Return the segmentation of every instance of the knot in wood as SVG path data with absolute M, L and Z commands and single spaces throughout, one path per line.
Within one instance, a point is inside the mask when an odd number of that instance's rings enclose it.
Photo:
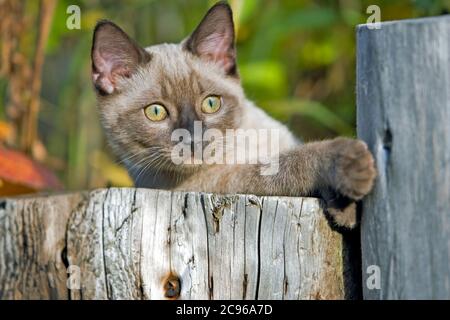
M 176 299 L 179 297 L 181 289 L 181 284 L 180 280 L 177 276 L 173 274 L 169 274 L 165 280 L 164 283 L 164 296 L 167 298 L 172 299 Z

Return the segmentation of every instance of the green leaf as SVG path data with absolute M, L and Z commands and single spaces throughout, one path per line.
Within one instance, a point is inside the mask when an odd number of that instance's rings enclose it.
M 279 98 L 285 96 L 287 93 L 287 74 L 285 68 L 280 62 L 274 61 L 257 61 L 240 65 L 240 72 L 244 87 L 250 96 L 257 96 L 260 98 Z

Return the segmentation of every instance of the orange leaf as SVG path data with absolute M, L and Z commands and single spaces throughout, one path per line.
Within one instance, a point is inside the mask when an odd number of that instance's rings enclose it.
M 0 179 L 1 179 L 10 183 L 38 190 L 57 189 L 61 189 L 62 185 L 54 174 L 48 169 L 42 165 L 32 160 L 22 153 L 4 148 L 0 146 Z

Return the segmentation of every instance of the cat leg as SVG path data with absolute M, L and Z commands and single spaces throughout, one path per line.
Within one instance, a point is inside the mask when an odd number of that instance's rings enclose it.
M 306 144 L 288 153 L 287 160 L 280 159 L 285 162 L 280 168 L 282 170 L 293 171 L 292 166 L 299 168 L 303 171 L 309 171 L 309 173 L 297 173 L 297 190 L 301 195 L 312 194 L 317 194 L 324 199 L 326 210 L 332 219 L 337 225 L 352 228 L 357 224 L 357 207 L 355 202 L 371 191 L 376 174 L 373 158 L 365 143 L 359 140 L 342 138 Z
M 249 165 L 217 165 L 206 170 L 202 170 L 179 185 L 175 189 L 186 191 L 200 191 L 220 193 L 245 193 L 259 195 L 288 196 L 321 196 L 325 201 L 327 210 L 335 223 L 341 226 L 352 227 L 356 224 L 356 206 L 355 201 L 359 200 L 371 190 L 376 173 L 373 158 L 364 142 L 357 140 L 345 138 L 335 139 L 309 143 L 297 146 L 292 149 L 280 154 L 278 158 L 271 160 L 277 162 L 275 166 L 279 169 L 271 175 L 262 175 L 268 166 L 263 164 Z
M 344 138 L 308 143 L 298 146 L 280 155 L 279 160 L 279 172 L 272 176 L 262 176 L 252 175 L 253 181 L 251 185 L 258 193 L 263 194 L 305 196 L 319 196 L 324 199 L 326 210 L 335 224 L 348 228 L 353 228 L 357 223 L 357 207 L 356 202 L 369 193 L 372 188 L 376 174 L 373 158 L 365 143 L 359 140 Z

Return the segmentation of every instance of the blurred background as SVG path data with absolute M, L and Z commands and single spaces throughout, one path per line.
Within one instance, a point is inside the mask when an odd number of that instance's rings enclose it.
M 178 42 L 190 33 L 215 1 L 197 0 L 133 0 L 126 1 L 96 0 L 75 1 L 71 0 L 0 0 L 0 195 L 20 194 L 44 190 L 63 190 L 86 189 L 109 186 L 132 186 L 131 181 L 123 167 L 119 166 L 108 148 L 99 123 L 90 77 L 90 53 L 92 30 L 99 19 L 107 18 L 117 23 L 143 46 L 164 42 Z M 449 14 L 450 0 L 338 0 L 229 0 L 234 12 L 237 32 L 238 62 L 243 85 L 249 98 L 274 117 L 285 123 L 305 141 L 333 137 L 338 135 L 355 136 L 355 25 L 366 22 L 370 14 L 366 13 L 367 6 L 375 4 L 381 8 L 381 21 Z M 66 23 L 72 12 L 67 13 L 67 7 L 76 4 L 81 10 L 81 28 L 70 30 Z

